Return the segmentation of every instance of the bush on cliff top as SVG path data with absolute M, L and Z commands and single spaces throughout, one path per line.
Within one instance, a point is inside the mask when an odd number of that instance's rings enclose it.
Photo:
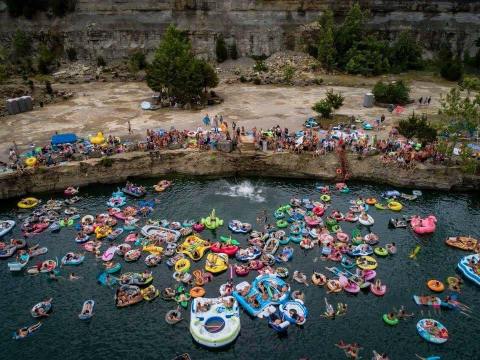
M 6 0 L 6 4 L 8 9 L 9 14 L 13 17 L 25 16 L 26 18 L 30 19 L 38 12 L 52 11 L 53 14 L 60 17 L 63 16 L 69 12 L 73 12 L 76 6 L 77 0 Z
M 409 103 L 409 94 L 410 90 L 408 86 L 401 80 L 396 82 L 386 83 L 382 81 L 377 82 L 373 89 L 373 93 L 377 102 L 389 104 L 399 104 L 403 105 Z

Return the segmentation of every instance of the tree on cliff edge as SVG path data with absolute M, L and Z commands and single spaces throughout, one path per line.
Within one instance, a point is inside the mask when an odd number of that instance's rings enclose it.
M 216 78 L 214 69 L 207 63 L 204 60 L 196 59 L 192 51 L 191 44 L 185 33 L 177 29 L 175 26 L 171 25 L 167 29 L 155 54 L 154 59 L 151 64 L 147 69 L 147 84 L 152 90 L 166 93 L 167 96 L 177 102 L 184 104 L 196 102 L 202 98 L 203 90 L 206 86 L 211 87 L 215 87 L 218 83 L 218 78 Z

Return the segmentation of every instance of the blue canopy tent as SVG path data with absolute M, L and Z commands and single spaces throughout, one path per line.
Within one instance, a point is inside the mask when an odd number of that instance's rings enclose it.
M 70 143 L 74 143 L 78 140 L 76 135 L 72 133 L 64 133 L 66 134 L 61 134 L 53 135 L 51 139 L 51 144 L 54 145 L 58 145 Z

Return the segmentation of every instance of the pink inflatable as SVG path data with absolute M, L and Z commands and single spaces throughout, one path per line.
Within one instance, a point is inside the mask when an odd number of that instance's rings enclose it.
M 423 219 L 418 216 L 414 216 L 411 220 L 411 226 L 413 231 L 418 234 L 430 234 L 436 231 L 436 224 L 437 220 L 435 216 L 431 215 L 426 218 Z
M 322 206 L 315 206 L 312 210 L 314 214 L 318 216 L 322 216 L 324 214 L 325 210 L 326 209 Z

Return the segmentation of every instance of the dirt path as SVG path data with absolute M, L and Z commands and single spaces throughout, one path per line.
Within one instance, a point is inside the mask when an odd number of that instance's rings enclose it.
M 25 113 L 0 119 L 0 159 L 5 159 L 9 148 L 14 140 L 21 149 L 26 149 L 31 142 L 40 145 L 47 143 L 55 132 L 73 132 L 80 136 L 86 136 L 101 131 L 122 136 L 128 136 L 127 123 L 130 119 L 134 137 L 144 137 L 146 129 L 169 128 L 173 126 L 180 129 L 194 129 L 203 124 L 201 120 L 207 111 L 210 115 L 221 113 L 230 124 L 232 120 L 247 128 L 267 128 L 277 124 L 290 129 L 299 129 L 308 116 L 314 115 L 311 106 L 331 88 L 342 93 L 345 97 L 345 104 L 337 113 L 360 116 L 370 121 L 384 113 L 387 117 L 387 124 L 394 122 L 399 116 L 389 115 L 385 109 L 375 107 L 368 109 L 362 107 L 364 94 L 371 88 L 331 86 L 300 87 L 256 86 L 242 84 L 220 85 L 217 92 L 225 99 L 224 103 L 201 111 L 187 111 L 171 109 L 164 109 L 156 111 L 142 111 L 139 106 L 141 101 L 150 99 L 151 91 L 144 83 L 98 83 L 61 86 L 75 92 L 76 96 L 70 100 Z M 411 97 L 416 100 L 422 96 L 432 95 L 432 105 L 428 108 L 420 108 L 416 105 L 408 106 L 404 117 L 412 111 L 434 113 L 438 110 L 440 94 L 448 91 L 448 86 L 427 82 L 411 82 Z

